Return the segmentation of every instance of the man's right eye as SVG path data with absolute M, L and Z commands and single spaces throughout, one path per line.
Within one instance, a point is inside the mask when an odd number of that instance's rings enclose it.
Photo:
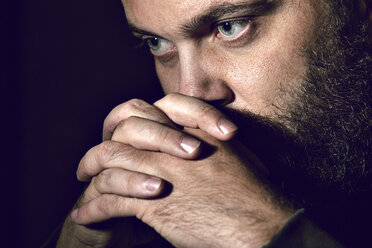
M 174 45 L 169 41 L 165 39 L 156 37 L 152 37 L 150 38 L 146 38 L 145 41 L 148 45 L 152 53 L 156 56 L 160 56 L 164 55 L 168 53 L 173 49 Z

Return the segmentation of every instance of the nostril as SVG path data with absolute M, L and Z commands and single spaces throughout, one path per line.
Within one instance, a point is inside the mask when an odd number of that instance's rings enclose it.
M 230 91 L 224 95 L 223 98 L 218 99 L 214 100 L 207 100 L 207 104 L 208 103 L 211 105 L 216 107 L 225 106 L 233 102 L 235 98 L 235 96 L 232 91 Z

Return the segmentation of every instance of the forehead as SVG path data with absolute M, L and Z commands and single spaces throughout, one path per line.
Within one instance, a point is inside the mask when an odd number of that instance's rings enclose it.
M 188 1 L 182 0 L 123 0 L 123 3 L 126 10 L 131 13 L 150 13 L 153 15 L 162 16 L 165 11 L 174 18 L 175 17 L 182 17 L 178 15 L 187 13 L 190 15 L 194 14 L 205 8 L 211 7 L 223 3 L 233 3 L 242 2 L 242 0 L 186 0 Z M 255 0 L 247 0 L 244 2 L 252 2 Z
M 201 12 L 205 9 L 209 8 L 222 3 L 231 2 L 231 3 L 238 2 L 242 2 L 242 0 L 186 0 L 188 1 L 182 0 L 122 0 L 128 19 L 134 20 L 138 17 L 144 18 L 145 17 L 157 17 L 166 20 L 166 19 L 173 20 L 179 20 L 186 19 L 188 16 L 192 16 Z
M 226 5 L 233 5 L 254 4 L 259 2 L 263 3 L 278 2 L 284 0 L 186 0 L 122 0 L 128 21 L 132 24 L 141 29 L 163 34 L 175 32 L 182 24 L 190 22 L 194 18 L 219 6 Z

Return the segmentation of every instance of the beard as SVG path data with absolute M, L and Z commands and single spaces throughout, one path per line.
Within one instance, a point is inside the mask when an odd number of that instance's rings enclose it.
M 249 112 L 229 110 L 222 110 L 236 123 L 241 127 L 237 138 L 260 158 L 270 172 L 269 181 L 285 199 L 289 199 L 294 205 L 314 209 L 325 204 L 336 206 L 350 196 L 361 195 L 371 191 L 372 139 L 371 64 L 372 60 L 367 35 L 366 24 L 355 22 L 349 6 L 330 3 L 332 12 L 319 32 L 316 41 L 303 51 L 308 63 L 308 70 L 304 80 L 299 88 L 289 94 L 294 100 L 290 107 L 276 116 L 275 120 L 255 115 Z

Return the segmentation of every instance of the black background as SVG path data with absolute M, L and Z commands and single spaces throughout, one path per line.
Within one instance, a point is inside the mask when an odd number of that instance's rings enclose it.
M 3 141 L 1 147 L 1 209 L 3 224 L 2 238 L 0 247 L 40 247 L 50 234 L 63 220 L 84 186 L 75 179 L 75 171 L 79 161 L 88 149 L 100 142 L 102 125 L 105 117 L 113 107 L 134 97 L 141 98 L 151 102 L 160 97 L 161 93 L 153 68 L 152 59 L 146 48 L 135 48 L 135 43 L 126 26 L 124 13 L 120 0 L 1 0 L 0 5 L 1 93 L 1 127 Z

